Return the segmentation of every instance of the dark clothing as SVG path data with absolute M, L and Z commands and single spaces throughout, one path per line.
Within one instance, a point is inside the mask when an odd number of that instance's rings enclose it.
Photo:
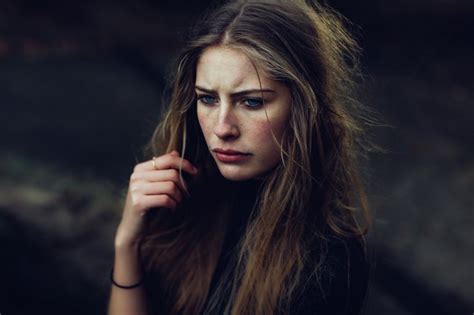
M 319 280 L 314 276 L 310 277 L 311 273 L 310 267 L 303 274 L 303 284 L 290 305 L 290 314 L 351 315 L 360 314 L 367 288 L 368 282 L 369 266 L 360 243 L 357 239 L 344 240 L 333 237 L 329 240 L 327 255 L 322 268 Z M 227 279 L 231 278 L 232 262 L 231 256 L 236 254 L 236 247 L 238 233 L 232 232 L 227 238 L 211 284 L 209 297 L 211 297 L 215 290 L 227 290 L 223 296 L 229 296 L 231 288 Z M 213 301 L 217 305 L 204 311 L 203 314 L 224 314 L 225 304 L 228 300 Z M 225 279 L 220 287 L 216 288 L 219 277 Z
M 366 293 L 368 284 L 369 266 L 364 254 L 361 244 L 356 239 L 344 240 L 334 238 L 329 242 L 327 257 L 322 268 L 320 284 L 315 278 L 309 280 L 306 288 L 302 290 L 300 296 L 291 303 L 291 310 L 290 314 L 319 314 L 323 315 L 344 314 L 350 315 L 361 314 L 361 310 Z
M 304 315 L 359 315 L 367 291 L 369 268 L 369 264 L 366 259 L 362 245 L 358 239 L 344 239 L 334 236 L 328 236 L 327 249 L 324 261 L 320 268 L 319 277 L 314 276 L 314 270 L 319 260 L 319 246 L 314 246 L 314 260 L 311 254 L 306 268 L 302 273 L 300 285 L 289 304 L 289 314 Z M 211 282 L 208 296 L 201 315 L 226 315 L 230 313 L 225 309 L 232 295 L 233 276 L 236 269 L 236 256 L 238 252 L 238 243 L 245 231 L 255 198 L 258 188 L 255 184 L 251 184 L 239 193 L 234 201 L 237 211 L 233 211 L 229 226 L 224 241 L 222 250 Z
M 304 315 L 308 314 L 327 315 L 351 315 L 360 314 L 363 302 L 367 291 L 369 270 L 369 264 L 365 256 L 361 242 L 354 238 L 348 239 L 333 236 L 328 237 L 326 257 L 322 266 L 319 279 L 312 273 L 316 263 L 316 256 L 313 265 L 309 265 L 303 273 L 301 286 L 290 303 L 290 314 Z M 237 204 L 240 211 L 234 213 L 231 222 L 211 284 L 206 307 L 202 314 L 227 314 L 225 308 L 228 298 L 221 298 L 231 296 L 231 281 L 235 266 L 235 260 L 238 250 L 237 245 L 245 230 L 250 211 L 253 205 L 253 199 L 247 200 L 240 199 Z M 213 298 L 213 293 L 218 290 L 220 298 Z M 315 254 L 319 252 L 315 249 Z

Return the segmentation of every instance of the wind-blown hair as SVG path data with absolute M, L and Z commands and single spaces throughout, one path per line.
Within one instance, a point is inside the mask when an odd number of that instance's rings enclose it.
M 179 57 L 172 75 L 162 120 L 146 148 L 148 157 L 161 155 L 176 149 L 185 158 L 201 168 L 200 176 L 190 182 L 191 197 L 174 211 L 156 211 L 150 219 L 140 250 L 149 274 L 156 274 L 159 287 L 152 297 L 164 313 L 198 314 L 204 307 L 212 276 L 218 260 L 229 213 L 232 209 L 229 193 L 208 150 L 197 120 L 195 85 L 197 63 L 204 50 L 215 45 L 238 49 L 247 55 L 257 68 L 273 79 L 284 83 L 291 92 L 291 111 L 288 126 L 280 144 L 281 162 L 266 175 L 258 191 L 257 198 L 245 233 L 239 244 L 239 252 L 231 299 L 228 305 L 231 314 L 274 314 L 277 310 L 284 313 L 294 293 L 303 280 L 300 276 L 304 267 L 311 265 L 316 276 L 324 260 L 327 235 L 332 234 L 342 237 L 363 237 L 370 225 L 369 207 L 360 174 L 362 162 L 367 150 L 365 131 L 370 122 L 367 110 L 356 100 L 357 83 L 360 78 L 359 63 L 360 48 L 345 26 L 348 21 L 328 7 L 312 1 L 263 1 L 232 1 L 219 8 L 200 22 L 187 45 Z M 308 259 L 313 251 L 318 252 L 318 261 Z

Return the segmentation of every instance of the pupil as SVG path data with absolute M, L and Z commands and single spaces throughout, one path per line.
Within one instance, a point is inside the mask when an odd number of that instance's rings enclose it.
M 253 106 L 259 105 L 259 101 L 254 99 L 249 99 L 249 103 L 252 107 Z

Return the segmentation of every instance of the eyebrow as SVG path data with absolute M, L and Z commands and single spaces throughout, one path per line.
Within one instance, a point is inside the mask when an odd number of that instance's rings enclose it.
M 244 90 L 232 93 L 231 96 L 233 97 L 237 97 L 242 96 L 247 94 L 256 93 L 275 93 L 277 92 L 271 89 L 247 89 L 249 90 Z M 214 90 L 210 90 L 196 85 L 195 88 L 196 89 L 202 92 L 208 93 L 211 94 L 219 94 Z

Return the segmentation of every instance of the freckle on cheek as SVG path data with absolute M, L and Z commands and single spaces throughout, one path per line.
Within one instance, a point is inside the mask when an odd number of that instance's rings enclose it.
M 253 125 L 251 131 L 252 129 L 252 132 L 255 136 L 255 140 L 266 140 L 272 134 L 270 126 L 265 122 L 266 123 L 258 123 Z
M 258 131 L 260 133 L 265 133 L 269 131 L 270 129 L 268 125 L 266 124 L 255 124 L 252 129 L 255 131 Z
M 199 116 L 198 114 L 198 120 L 199 124 L 203 130 L 204 132 L 204 128 L 205 129 L 207 125 L 207 121 L 205 117 L 206 116 Z

